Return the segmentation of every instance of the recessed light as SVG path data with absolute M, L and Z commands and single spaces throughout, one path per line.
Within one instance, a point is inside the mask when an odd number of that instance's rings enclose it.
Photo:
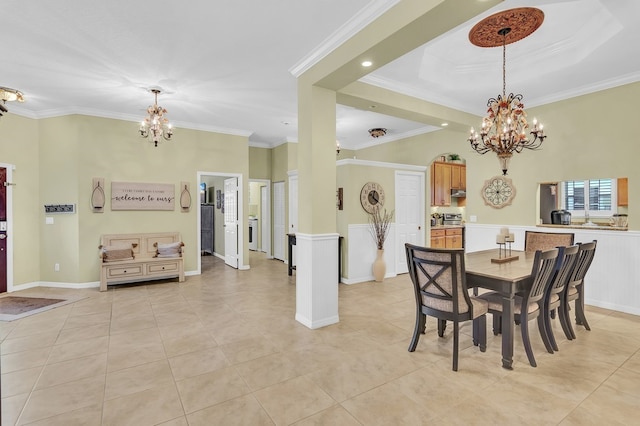
M 364 67 L 368 67 L 372 66 L 372 61 L 367 60 L 365 61 L 364 61 L 360 64 Z
M 448 126 L 448 123 L 446 122 L 444 122 L 440 124 L 442 125 L 440 126 L 444 127 Z

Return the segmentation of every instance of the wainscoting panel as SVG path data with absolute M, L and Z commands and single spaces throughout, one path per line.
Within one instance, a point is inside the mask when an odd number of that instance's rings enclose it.
M 352 224 L 348 226 L 348 276 L 342 278 L 342 282 L 346 284 L 352 284 L 374 280 L 372 270 L 372 266 L 377 254 L 377 249 L 375 241 L 371 234 L 369 224 Z M 392 277 L 396 276 L 395 254 L 393 251 L 396 246 L 395 241 L 395 224 L 392 223 L 389 230 L 389 234 L 385 242 L 385 248 L 384 257 L 386 264 L 386 272 L 385 277 Z
M 634 231 L 614 231 L 581 229 L 569 228 L 565 229 L 536 227 L 509 226 L 510 232 L 514 232 L 515 242 L 512 249 L 523 250 L 524 246 L 524 234 L 526 230 L 541 232 L 574 232 L 576 242 L 589 242 L 597 239 L 597 245 L 595 257 L 585 279 L 585 303 L 591 305 L 633 314 L 640 315 L 640 264 L 638 255 L 640 251 L 640 232 Z M 496 248 L 495 237 L 505 225 L 488 225 L 466 224 L 466 242 L 467 252 Z

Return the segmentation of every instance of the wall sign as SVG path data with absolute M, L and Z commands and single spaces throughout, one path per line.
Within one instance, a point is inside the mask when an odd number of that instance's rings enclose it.
M 141 183 L 117 182 L 112 182 L 111 187 L 111 210 L 175 210 L 175 185 L 171 184 Z

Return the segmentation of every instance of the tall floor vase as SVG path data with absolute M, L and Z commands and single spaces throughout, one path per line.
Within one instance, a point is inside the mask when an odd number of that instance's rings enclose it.
M 384 258 L 384 249 L 377 249 L 377 256 L 373 264 L 373 275 L 376 282 L 383 282 L 386 272 L 386 264 Z

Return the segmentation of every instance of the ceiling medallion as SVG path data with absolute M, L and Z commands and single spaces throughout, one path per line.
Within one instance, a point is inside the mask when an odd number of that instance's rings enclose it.
M 385 128 L 373 128 L 368 130 L 369 134 L 374 138 L 385 136 L 387 132 L 387 129 Z
M 24 98 L 22 92 L 18 91 L 18 90 L 5 87 L 0 87 L 0 118 L 4 113 L 9 112 L 5 105 L 9 101 L 13 101 L 24 102 Z
M 158 88 L 150 88 L 149 91 L 154 94 L 154 104 L 148 107 L 147 112 L 148 116 L 144 118 L 139 129 L 140 137 L 147 138 L 150 134 L 156 148 L 161 137 L 166 140 L 170 140 L 173 134 L 172 126 L 164 115 L 167 114 L 167 110 L 157 104 L 158 95 L 162 91 Z
M 507 174 L 509 160 L 514 153 L 520 153 L 524 148 L 534 150 L 539 148 L 546 137 L 543 130 L 543 126 L 534 118 L 533 127 L 529 132 L 529 125 L 527 121 L 521 94 L 510 93 L 506 96 L 506 45 L 523 39 L 539 28 L 544 19 L 544 14 L 541 10 L 534 8 L 517 8 L 500 12 L 485 18 L 473 27 L 469 34 L 470 41 L 475 45 L 481 47 L 492 47 L 503 46 L 503 62 L 502 69 L 503 83 L 502 94 L 488 100 L 487 105 L 487 113 L 482 122 L 482 126 L 479 133 L 472 128 L 468 140 L 474 150 L 480 154 L 495 152 L 501 164 L 503 175 Z M 526 132 L 534 136 L 530 140 Z

